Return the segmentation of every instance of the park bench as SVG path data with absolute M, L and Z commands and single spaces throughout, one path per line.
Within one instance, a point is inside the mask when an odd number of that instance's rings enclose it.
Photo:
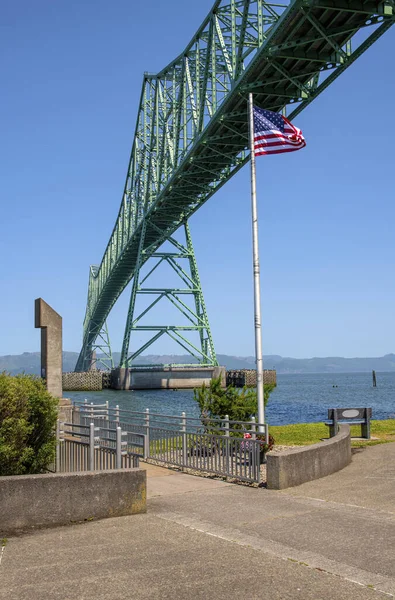
M 361 425 L 361 437 L 368 439 L 370 439 L 370 421 L 372 414 L 372 408 L 335 408 L 333 409 L 328 409 L 328 420 L 324 422 L 329 428 L 330 438 L 336 435 L 338 431 L 338 424 L 342 424 L 345 423 L 351 425 Z

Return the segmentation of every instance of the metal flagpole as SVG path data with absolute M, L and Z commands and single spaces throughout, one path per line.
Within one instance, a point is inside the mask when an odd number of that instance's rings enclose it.
M 258 239 L 258 220 L 256 194 L 256 171 L 254 141 L 253 97 L 253 93 L 249 93 L 248 109 L 249 123 L 250 158 L 251 166 L 251 197 L 252 219 L 253 255 L 254 296 L 255 337 L 256 368 L 257 376 L 258 424 L 258 432 L 263 433 L 264 429 L 263 424 L 265 423 L 264 404 L 263 369 L 262 346 L 261 315 L 260 280 L 260 269 Z

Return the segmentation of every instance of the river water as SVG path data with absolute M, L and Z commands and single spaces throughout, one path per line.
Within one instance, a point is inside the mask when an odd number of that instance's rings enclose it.
M 372 407 L 374 419 L 395 418 L 395 373 L 377 373 L 377 388 L 372 388 L 372 373 L 308 374 L 277 375 L 277 388 L 272 392 L 266 411 L 267 422 L 272 425 L 321 421 L 327 419 L 327 409 L 338 407 Z M 66 392 L 66 396 L 74 400 L 103 403 L 107 400 L 113 406 L 118 404 L 120 408 L 143 412 L 147 407 L 152 412 L 179 416 L 183 410 L 190 416 L 199 416 L 199 409 L 193 397 L 193 390 L 147 390 L 125 391 L 104 390 L 100 392 Z

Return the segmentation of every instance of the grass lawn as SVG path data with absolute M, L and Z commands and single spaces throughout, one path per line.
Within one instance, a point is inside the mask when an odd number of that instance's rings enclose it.
M 306 445 L 320 442 L 324 438 L 328 438 L 329 434 L 329 428 L 322 423 L 307 423 L 303 424 L 296 424 L 281 426 L 269 426 L 269 431 L 274 438 L 277 445 Z M 372 445 L 389 442 L 395 442 L 395 419 L 389 420 L 371 420 L 371 436 L 379 439 L 368 441 L 352 441 L 352 447 Z M 352 426 L 351 431 L 351 437 L 359 437 L 361 434 L 360 426 Z
M 329 437 L 329 428 L 321 422 L 315 423 L 296 424 L 281 426 L 269 426 L 270 433 L 274 438 L 276 445 L 293 446 L 314 444 L 320 442 L 321 440 Z M 352 446 L 356 447 L 379 444 L 389 442 L 395 442 L 395 419 L 390 420 L 371 420 L 371 436 L 378 439 L 368 441 L 352 440 Z M 152 455 L 181 450 L 182 446 L 182 438 L 179 434 L 166 439 L 151 440 L 150 445 L 150 449 Z M 360 426 L 351 426 L 351 437 L 358 437 L 362 434 Z

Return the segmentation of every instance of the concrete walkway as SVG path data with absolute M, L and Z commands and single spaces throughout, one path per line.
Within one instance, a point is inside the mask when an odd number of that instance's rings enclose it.
M 395 595 L 395 443 L 367 448 L 355 454 L 351 466 L 324 479 L 281 492 L 238 486 L 148 466 L 148 514 L 121 518 L 43 531 L 7 541 L 0 568 L 0 600 L 73 599 L 99 600 L 124 598 L 223 599 L 243 598 L 281 600 L 375 599 Z

